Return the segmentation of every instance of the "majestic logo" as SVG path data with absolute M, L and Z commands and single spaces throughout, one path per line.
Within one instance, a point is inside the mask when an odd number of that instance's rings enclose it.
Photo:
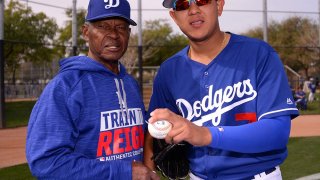
M 120 3 L 120 0 L 104 0 L 105 4 L 106 2 L 107 4 L 105 7 L 105 9 L 108 9 L 114 7 L 118 7 Z
M 292 100 L 289 98 L 287 98 L 287 104 L 291 105 L 292 104 L 293 104 Z
M 256 98 L 257 94 L 252 85 L 249 78 L 241 82 L 236 83 L 232 86 L 228 86 L 224 89 L 218 89 L 213 94 L 213 85 L 209 86 L 209 90 L 208 94 L 200 101 L 195 101 L 192 105 L 184 99 L 179 99 L 175 102 L 179 108 L 181 112 L 183 117 L 190 120 L 194 118 L 194 117 L 198 118 L 202 118 L 198 120 L 192 122 L 197 125 L 202 126 L 202 124 L 210 120 L 214 126 L 218 126 L 220 123 L 222 114 L 223 114 L 247 102 L 251 101 Z M 215 111 L 206 115 L 202 115 L 203 112 L 213 111 L 211 110 L 215 109 Z M 237 99 L 235 102 L 235 98 Z

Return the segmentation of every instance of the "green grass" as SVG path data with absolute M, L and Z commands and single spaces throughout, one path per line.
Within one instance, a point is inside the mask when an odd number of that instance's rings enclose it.
M 282 175 L 284 180 L 293 180 L 297 178 L 317 173 L 319 173 L 320 169 L 320 137 L 309 137 L 307 138 L 290 138 L 288 146 L 288 150 L 289 154 L 285 162 L 281 166 Z M 34 179 L 31 174 L 27 165 L 26 164 L 0 169 L 0 179 L 7 179 L 18 180 L 23 179 L 25 180 Z
M 300 112 L 301 115 L 307 115 L 316 114 L 320 114 L 320 102 L 318 99 L 317 101 L 309 102 L 308 101 L 307 110 L 301 111 Z
M 308 102 L 307 109 L 308 110 L 300 111 L 301 116 L 302 115 L 307 115 L 320 114 L 320 94 L 318 93 L 316 93 L 315 98 L 316 100 L 312 102 Z M 308 93 L 307 96 L 305 97 L 308 97 Z
M 31 174 L 29 168 L 27 164 L 21 164 L 23 165 L 19 165 L 6 168 L 0 169 L 0 179 L 9 180 L 31 180 L 36 179 Z
M 307 137 L 303 138 L 290 138 L 288 146 L 288 157 L 285 162 L 281 165 L 281 169 L 283 177 L 284 180 L 292 180 L 301 177 L 313 174 L 320 173 L 320 137 Z
M 31 113 L 31 111 L 35 103 L 35 101 L 22 101 L 20 102 L 6 102 L 5 105 L 5 111 L 6 127 L 9 128 L 17 127 L 22 126 L 26 126 L 28 123 L 29 117 Z

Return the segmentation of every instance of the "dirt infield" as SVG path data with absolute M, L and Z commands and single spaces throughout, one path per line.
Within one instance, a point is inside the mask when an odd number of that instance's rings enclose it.
M 304 116 L 300 116 L 293 120 L 292 123 L 290 137 L 303 137 L 316 136 L 320 136 L 320 115 L 302 115 Z
M 5 129 L 0 130 L 0 168 L 26 163 L 25 151 L 26 133 L 27 132 L 26 127 L 19 127 L 21 128 Z M 320 136 L 320 115 L 303 115 L 305 116 L 300 116 L 292 121 L 292 124 L 290 137 L 301 137 L 316 136 Z
M 19 127 L 21 128 L 7 129 L 0 130 L 0 168 L 7 167 L 24 163 L 26 163 L 25 152 L 26 132 L 27 127 Z

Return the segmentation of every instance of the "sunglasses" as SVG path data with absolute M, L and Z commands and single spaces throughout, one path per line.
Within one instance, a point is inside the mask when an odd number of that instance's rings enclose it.
M 173 4 L 173 10 L 178 11 L 180 11 L 189 9 L 190 6 L 193 1 L 197 6 L 201 6 L 206 5 L 210 3 L 211 3 L 212 0 L 175 0 Z

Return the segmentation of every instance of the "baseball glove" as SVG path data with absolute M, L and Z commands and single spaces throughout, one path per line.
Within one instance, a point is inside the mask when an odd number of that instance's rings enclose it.
M 189 163 L 187 157 L 187 153 L 188 145 L 187 143 L 173 144 L 167 144 L 164 140 L 160 139 L 155 139 L 154 137 L 153 142 L 153 150 L 154 154 L 152 158 L 157 168 L 162 174 L 164 176 L 169 179 L 175 179 L 173 180 L 180 179 L 186 179 L 187 176 L 188 178 L 189 170 Z

